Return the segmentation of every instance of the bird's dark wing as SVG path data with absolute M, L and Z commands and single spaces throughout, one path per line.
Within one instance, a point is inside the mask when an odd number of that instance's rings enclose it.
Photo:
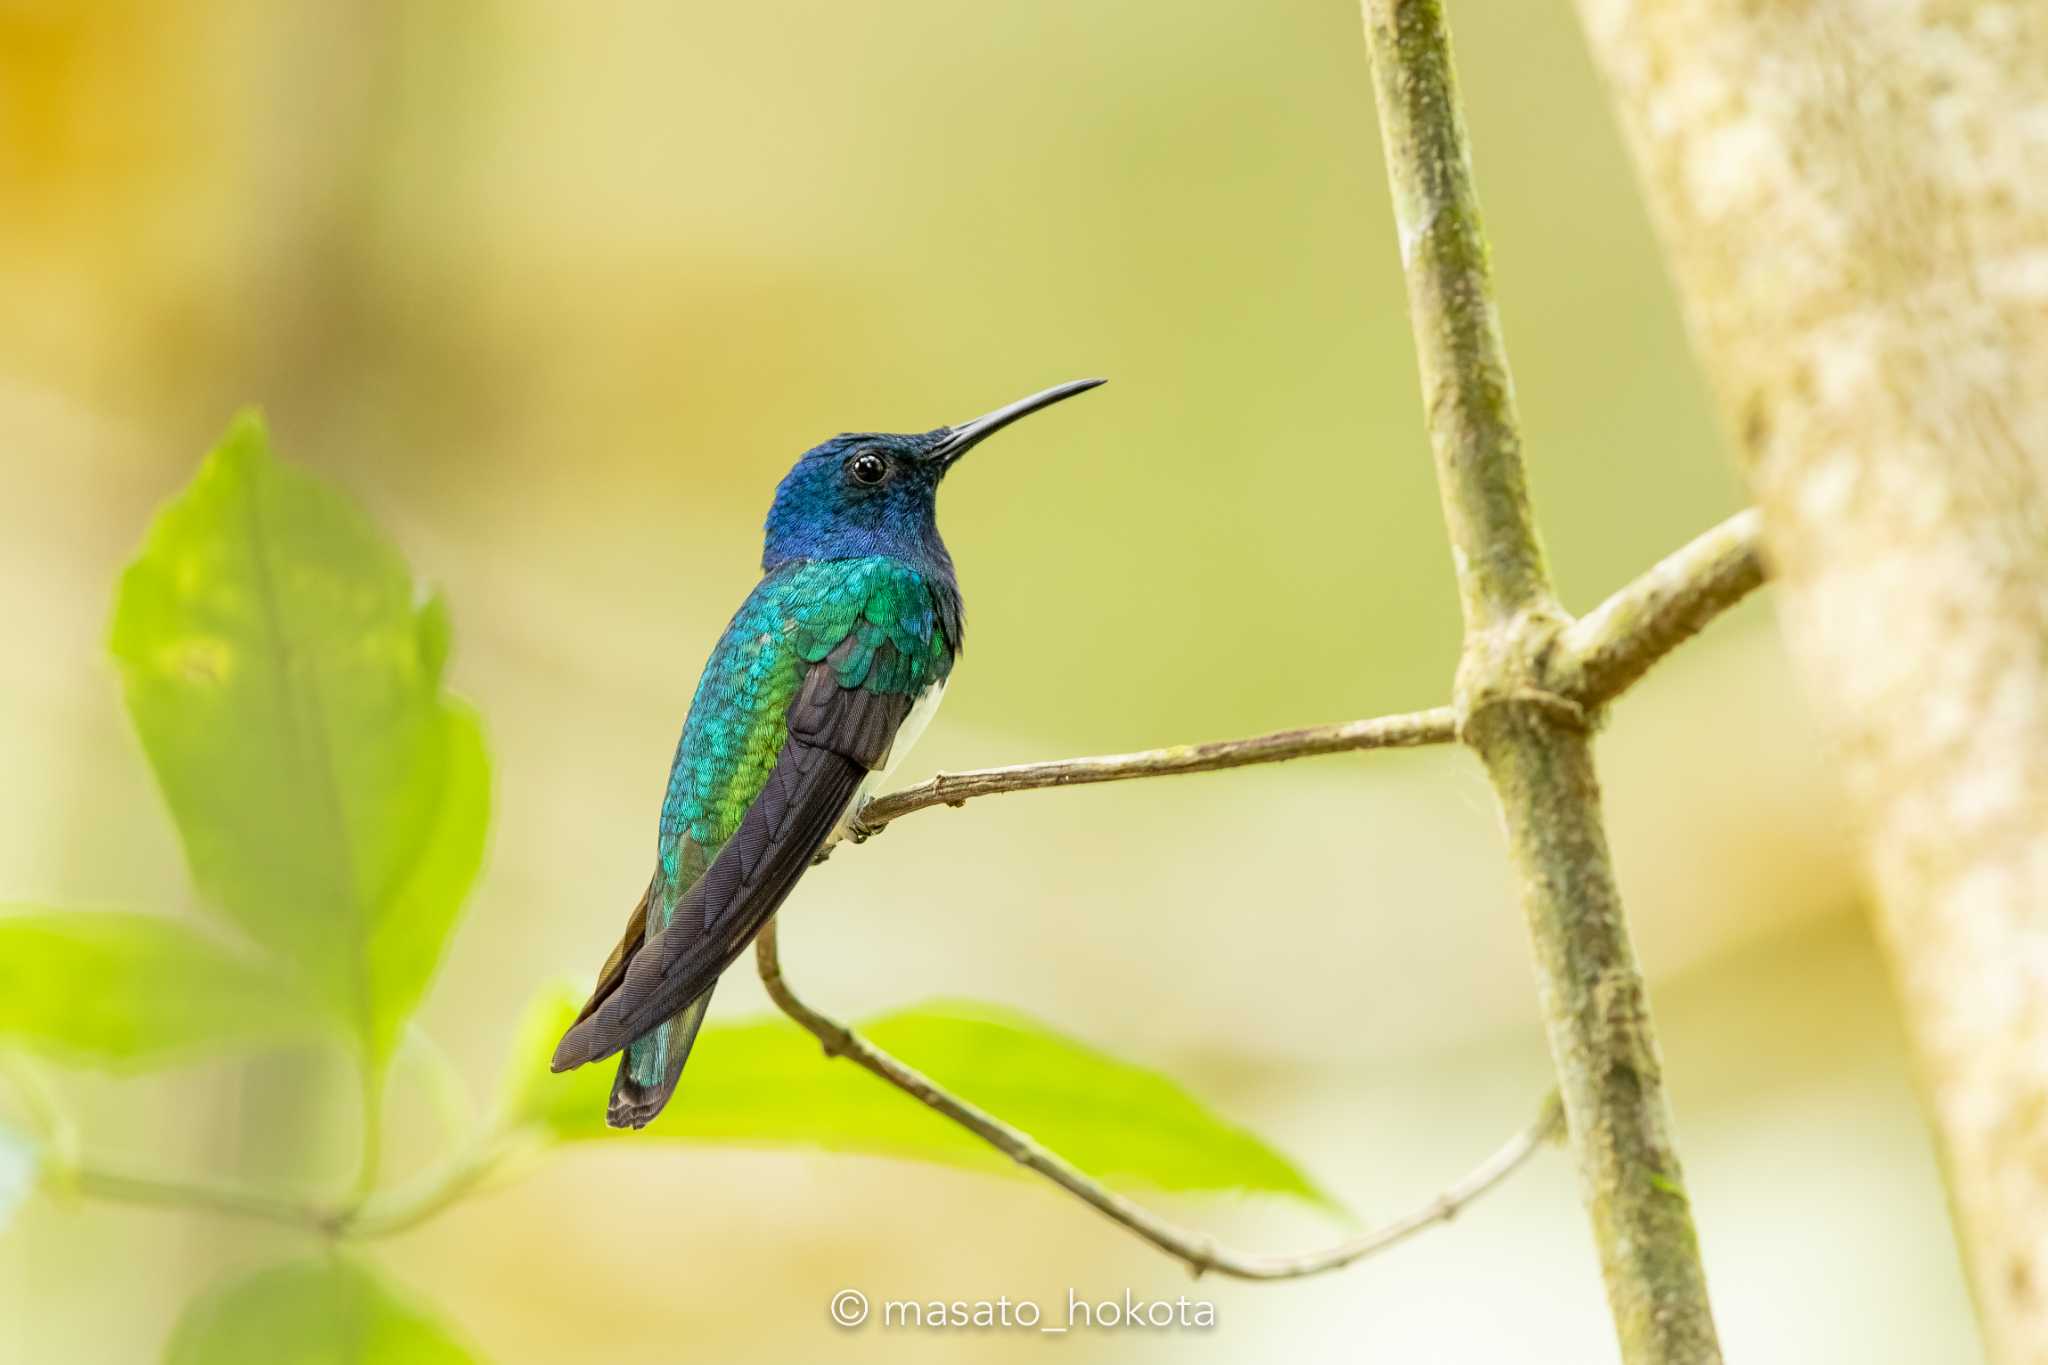
M 810 667 L 787 715 L 788 736 L 761 790 L 716 858 L 679 902 L 667 926 L 631 950 L 621 944 L 623 967 L 608 991 L 602 987 L 557 1048 L 552 1067 L 559 1071 L 609 1056 L 679 1011 L 709 989 L 781 904 L 831 832 L 869 771 L 881 765 L 914 699 L 907 693 L 843 685 L 844 650 L 861 647 L 853 636 L 845 646 Z
M 576 1023 L 587 1018 L 617 987 L 624 974 L 627 963 L 639 950 L 645 939 L 648 909 L 656 890 L 657 881 L 652 879 L 635 906 L 620 942 L 611 952 L 599 973 L 595 987 L 577 1016 Z

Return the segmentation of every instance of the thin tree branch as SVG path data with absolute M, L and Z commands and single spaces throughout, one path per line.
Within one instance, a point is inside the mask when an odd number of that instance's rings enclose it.
M 1211 771 L 1365 749 L 1425 746 L 1453 741 L 1457 734 L 1457 714 L 1448 706 L 1424 711 L 1267 734 L 1241 739 L 1180 745 L 1123 754 L 1076 758 L 942 774 L 917 785 L 864 802 L 853 826 L 856 838 L 868 837 L 903 815 L 938 805 L 958 806 L 973 798 L 1013 792 Z
M 1483 759 L 1501 803 L 1542 985 L 1539 994 L 1622 1356 L 1629 1365 L 1711 1365 L 1721 1358 L 1662 1085 L 1660 1057 L 1606 844 L 1584 705 L 1570 697 L 1571 670 L 1558 668 L 1568 623 L 1549 580 L 1528 500 L 1518 421 L 1441 0 L 1362 0 L 1387 175 L 1395 210 L 1427 421 L 1465 617 L 1465 640 L 1455 685 L 1463 738 Z
M 1048 1179 L 1141 1239 L 1184 1262 L 1196 1276 L 1209 1271 L 1247 1280 L 1291 1279 L 1334 1270 L 1393 1246 L 1430 1227 L 1453 1219 L 1465 1206 L 1503 1181 L 1561 1132 L 1562 1109 L 1555 1093 L 1544 1101 L 1535 1120 L 1474 1169 L 1427 1204 L 1382 1227 L 1329 1248 L 1305 1254 L 1273 1256 L 1244 1253 L 1217 1245 L 1211 1238 L 1173 1224 L 1097 1182 L 1023 1132 L 943 1088 L 918 1071 L 876 1047 L 847 1026 L 805 1004 L 789 986 L 779 960 L 775 921 L 771 919 L 756 938 L 756 962 L 764 985 L 777 1006 L 820 1041 L 828 1057 L 844 1057 L 977 1136 L 1013 1160 Z
M 1663 657 L 1761 584 L 1765 575 L 1758 553 L 1759 520 L 1753 510 L 1740 513 L 1679 549 L 1562 630 L 1548 694 L 1588 711 L 1609 701 L 1633 684 Z M 1007 793 L 1204 772 L 1361 750 L 1418 747 L 1450 742 L 1460 735 L 1458 708 L 1441 706 L 1420 711 L 1226 740 L 940 774 L 913 786 L 865 801 L 851 827 L 856 840 L 865 839 L 906 815 L 937 806 L 960 806 L 973 799 Z
M 1692 540 L 1564 629 L 1560 642 L 1567 657 L 1559 666 L 1576 677 L 1569 693 L 1584 705 L 1597 705 L 1614 697 L 1638 680 L 1654 663 L 1762 584 L 1766 575 L 1760 552 L 1761 517 L 1753 508 L 1732 517 Z

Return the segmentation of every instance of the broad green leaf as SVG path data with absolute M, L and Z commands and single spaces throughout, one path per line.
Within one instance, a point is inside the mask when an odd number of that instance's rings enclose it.
M 179 1060 L 209 1048 L 299 1040 L 316 1033 L 324 1021 L 274 963 L 257 960 L 187 926 L 159 917 L 109 912 L 0 912 L 0 1045 L 18 1044 L 64 1061 L 133 1070 Z
M 442 1365 L 466 1365 L 479 1359 L 426 1311 L 396 1294 L 382 1279 L 360 1265 L 339 1258 L 282 1264 L 213 1287 L 186 1307 L 165 1350 L 165 1365 Z
M 487 816 L 488 765 L 474 714 L 441 690 L 450 623 L 438 599 L 422 600 L 400 555 L 351 501 L 312 477 L 272 458 L 260 418 L 244 413 L 180 496 L 164 508 L 120 586 L 110 641 L 123 673 L 130 711 L 181 834 L 195 879 L 208 898 L 261 944 L 297 967 L 319 999 L 383 1058 L 425 987 L 481 859 Z
M 1173 1192 L 1241 1191 L 1286 1195 L 1336 1207 L 1295 1165 L 1247 1131 L 1214 1114 L 1173 1081 L 1055 1034 L 1026 1016 L 980 1004 L 947 1001 L 892 1012 L 858 1024 L 860 1033 L 942 1085 L 1032 1136 L 1096 1178 Z M 995 1172 L 1019 1173 L 1022 1169 L 952 1123 L 848 1062 L 826 1059 L 815 1039 L 784 1018 L 706 1025 L 675 1099 L 645 1135 L 739 1145 L 792 1145 L 928 1161 Z M 511 1118 L 537 1125 L 563 1141 L 623 1136 L 603 1123 L 614 1068 L 609 1063 L 553 1076 L 547 1058 L 578 1007 L 575 995 L 559 987 L 536 1001 L 522 1027 L 507 1085 Z
M 468 704 L 451 697 L 443 701 L 444 761 L 442 789 L 434 824 L 407 876 L 389 893 L 374 920 L 367 951 L 367 966 L 377 1009 L 377 1052 L 385 1056 L 395 1045 L 406 1021 L 420 1002 L 481 863 L 489 819 L 490 765 L 480 719 Z
M 0 1232 L 4 1230 L 12 1216 L 33 1189 L 39 1165 L 37 1149 L 26 1139 L 0 1124 Z

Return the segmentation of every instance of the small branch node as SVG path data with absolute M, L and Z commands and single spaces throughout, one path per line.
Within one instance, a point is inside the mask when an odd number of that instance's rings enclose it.
M 1584 1202 L 1600 1257 L 1622 1357 L 1630 1365 L 1712 1365 L 1720 1359 L 1693 1222 L 1682 1204 L 1642 1197 L 1645 1171 L 1677 1172 L 1667 1102 L 1654 1074 L 1611 1084 L 1617 1065 L 1656 1051 L 1640 976 L 1609 857 L 1589 736 L 1591 713 L 1728 597 L 1664 593 L 1626 594 L 1590 653 L 1556 648 L 1556 633 L 1582 640 L 1557 604 L 1528 497 L 1521 433 L 1442 0 L 1362 0 L 1371 70 L 1395 218 L 1411 246 L 1403 263 L 1428 428 L 1459 586 L 1466 633 L 1458 675 L 1459 733 L 1481 756 L 1500 804 L 1542 986 L 1539 997 L 1577 1148 Z M 1621 1029 L 1582 989 L 1588 975 L 1605 971 L 1626 982 L 1630 1010 Z M 1709 553 L 1707 561 L 1734 564 L 1730 594 L 1746 576 L 1738 544 L 1732 557 Z
M 1751 508 L 1704 532 L 1631 581 L 1563 631 L 1553 672 L 1573 694 L 1593 705 L 1609 700 L 1639 680 L 1654 664 L 1764 583 L 1760 516 Z
M 1468 745 L 1474 743 L 1472 733 L 1478 717 L 1494 707 L 1514 705 L 1533 705 L 1550 714 L 1560 726 L 1582 733 L 1590 732 L 1593 720 L 1586 707 L 1570 697 L 1549 689 L 1527 685 L 1519 685 L 1489 691 L 1470 703 L 1460 719 L 1459 739 Z

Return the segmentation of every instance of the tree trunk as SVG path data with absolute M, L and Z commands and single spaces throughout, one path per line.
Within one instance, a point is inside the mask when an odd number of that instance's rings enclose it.
M 1987 1342 L 1998 1362 L 2048 1362 L 2048 7 L 2039 0 L 1975 3 L 1883 0 L 1577 0 L 1595 56 L 1612 89 L 1697 342 L 1762 511 L 1785 633 L 1837 755 L 1920 1068 Z

